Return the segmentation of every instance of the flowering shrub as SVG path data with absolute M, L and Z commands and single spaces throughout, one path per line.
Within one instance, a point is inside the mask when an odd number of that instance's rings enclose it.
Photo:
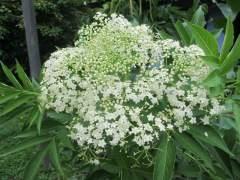
M 14 73 L 6 66 L 1 63 L 3 72 L 11 85 L 0 82 L 0 126 L 3 130 L 4 138 L 11 137 L 22 143 L 10 144 L 4 143 L 0 147 L 0 158 L 28 149 L 33 152 L 33 156 L 26 166 L 22 179 L 35 180 L 42 163 L 47 171 L 53 168 L 57 171 L 57 178 L 95 180 L 117 179 L 126 180 L 133 179 L 156 180 L 187 179 L 239 179 L 240 164 L 239 155 L 239 107 L 240 77 L 238 71 L 230 79 L 228 72 L 237 70 L 236 65 L 240 57 L 240 35 L 234 44 L 233 27 L 230 17 L 227 22 L 226 33 L 221 52 L 214 35 L 201 27 L 187 22 L 177 24 L 178 30 L 186 45 L 196 42 L 198 45 L 184 46 L 171 39 L 162 39 L 162 34 L 156 35 L 146 25 L 134 26 L 121 16 L 113 15 L 109 17 L 103 14 L 97 14 L 93 23 L 81 29 L 75 47 L 62 49 L 55 52 L 45 64 L 43 68 L 43 78 L 40 83 L 28 77 L 18 62 Z M 9 130 L 9 126 L 16 127 L 16 137 Z
M 103 14 L 96 14 L 94 23 L 79 30 L 79 38 L 76 42 L 76 47 L 62 49 L 54 53 L 46 63 L 43 72 L 43 79 L 41 83 L 41 100 L 46 108 L 59 112 L 71 113 L 75 117 L 69 126 L 71 138 L 76 141 L 81 148 L 81 155 L 88 160 L 101 157 L 101 153 L 110 151 L 113 147 L 119 147 L 132 156 L 138 150 L 146 150 L 158 148 L 160 133 L 165 131 L 170 133 L 175 131 L 182 132 L 189 129 L 191 125 L 208 124 L 225 109 L 216 98 L 209 97 L 207 92 L 200 83 L 210 70 L 203 62 L 201 58 L 205 53 L 197 46 L 181 47 L 179 42 L 170 39 L 160 40 L 146 25 L 134 26 L 122 16 L 113 15 L 109 17 Z M 90 156 L 87 152 L 91 151 Z

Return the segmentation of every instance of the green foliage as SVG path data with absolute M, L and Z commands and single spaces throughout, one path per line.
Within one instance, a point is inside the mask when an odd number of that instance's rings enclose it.
M 117 151 L 108 155 L 108 159 L 103 163 L 97 166 L 86 164 L 80 161 L 75 153 L 75 147 L 68 137 L 68 131 L 65 127 L 73 117 L 68 114 L 45 111 L 38 99 L 39 93 L 39 86 L 28 77 L 18 62 L 14 73 L 2 63 L 3 71 L 7 78 L 6 84 L 0 82 L 0 125 L 1 129 L 0 136 L 1 145 L 0 150 L 0 178 L 5 179 L 14 178 L 35 179 L 37 175 L 41 179 L 63 179 L 67 177 L 86 180 L 95 180 L 120 179 L 124 180 L 181 179 L 217 179 L 221 180 L 230 179 L 240 179 L 240 153 L 239 149 L 240 131 L 240 71 L 237 65 L 240 57 L 240 37 L 234 42 L 234 34 L 232 22 L 235 12 L 239 11 L 239 2 L 227 0 L 231 10 L 221 5 L 219 6 L 223 13 L 228 18 L 223 46 L 220 52 L 214 35 L 203 28 L 205 24 L 204 14 L 206 10 L 202 5 L 198 9 L 196 5 L 187 11 L 182 11 L 176 7 L 161 4 L 157 1 L 114 1 L 101 2 L 95 6 L 106 12 L 120 12 L 128 15 L 133 21 L 135 20 L 153 25 L 153 28 L 158 29 L 164 25 L 164 29 L 170 34 L 176 36 L 176 31 L 184 44 L 189 45 L 194 42 L 204 49 L 206 56 L 202 57 L 212 70 L 203 83 L 214 96 L 222 96 L 223 101 L 230 103 L 226 113 L 219 119 L 215 125 L 193 127 L 184 133 L 174 133 L 170 135 L 162 135 L 159 148 L 152 152 L 156 157 L 154 164 L 143 167 L 130 167 L 129 165 L 132 159 L 122 152 Z M 96 9 L 90 9 L 81 2 L 72 0 L 53 2 L 38 0 L 35 5 L 37 12 L 42 50 L 46 55 L 57 46 L 64 46 L 71 42 L 80 23 L 89 21 L 91 15 Z M 23 40 L 24 35 L 20 13 L 20 2 L 10 3 L 4 1 L 0 6 L 0 28 L 0 41 L 7 45 L 0 49 L 0 57 L 5 61 L 13 57 L 25 57 L 27 54 L 21 52 L 24 45 Z M 18 24 L 14 32 L 10 31 L 13 24 Z M 233 72 L 233 76 L 229 78 L 229 72 Z M 47 23 L 46 17 L 51 17 Z M 142 7 L 147 5 L 147 9 Z M 176 22 L 174 26 L 171 22 Z M 191 22 L 182 21 L 186 20 Z
M 157 152 L 156 157 L 154 168 L 153 177 L 154 180 L 171 180 L 172 178 L 174 168 L 176 153 L 176 148 L 174 142 L 167 134 L 165 134 L 160 138 L 161 140 L 159 146 L 159 148 Z
M 76 33 L 79 28 L 79 26 L 89 21 L 93 14 L 98 10 L 95 8 L 89 8 L 85 6 L 83 1 L 69 0 L 58 0 L 54 1 L 40 0 L 35 0 L 34 4 L 36 12 L 37 22 L 37 26 L 39 34 L 40 51 L 43 59 L 44 59 L 53 51 L 58 47 L 64 47 L 73 42 Z M 4 63 L 12 66 L 16 62 L 13 60 L 17 60 L 26 65 L 27 53 L 25 39 L 25 35 L 23 21 L 22 16 L 21 1 L 9 0 L 1 0 L 0 7 L 0 58 Z M 27 64 L 25 67 L 24 69 L 28 68 Z
M 32 82 L 27 76 L 23 70 L 23 69 L 17 62 L 17 77 L 3 64 L 2 65 L 3 70 L 8 79 L 13 86 L 9 86 L 2 83 L 0 85 L 0 94 L 1 96 L 0 111 L 1 109 L 0 118 L 1 116 L 0 125 L 3 128 L 9 128 L 8 124 L 12 121 L 20 126 L 20 131 L 16 137 L 22 143 L 17 143 L 16 145 L 8 146 L 2 145 L 4 146 L 0 146 L 0 158 L 20 152 L 27 151 L 27 149 L 40 148 L 26 168 L 25 172 L 24 179 L 34 179 L 37 174 L 44 159 L 51 155 L 51 160 L 52 164 L 59 172 L 62 178 L 64 174 L 60 164 L 58 148 L 57 148 L 61 143 L 61 147 L 68 147 L 71 141 L 66 141 L 67 135 L 67 130 L 65 126 L 60 122 L 51 118 L 46 115 L 42 106 L 38 99 L 39 93 L 39 88 L 37 84 Z M 11 131 L 1 135 L 6 137 L 11 136 Z M 61 136 L 65 136 L 66 137 L 62 139 Z

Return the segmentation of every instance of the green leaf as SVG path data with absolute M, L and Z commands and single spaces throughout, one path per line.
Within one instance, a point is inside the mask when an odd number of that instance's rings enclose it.
M 203 9 L 203 8 L 202 4 L 193 15 L 191 22 L 194 24 L 198 25 L 202 27 L 204 27 L 206 23 L 205 18 L 205 13 Z
M 25 88 L 31 90 L 33 90 L 33 86 L 30 80 L 24 71 L 21 65 L 17 62 L 16 67 L 17 72 L 18 76 L 22 83 L 24 87 Z
M 240 1 L 236 0 L 226 0 L 227 4 L 234 10 L 232 11 L 239 12 L 240 10 Z
M 43 162 L 44 158 L 46 155 L 49 149 L 49 145 L 47 146 L 43 149 L 39 150 L 37 154 L 35 155 L 33 159 L 31 159 L 25 170 L 24 175 L 24 180 L 35 180 L 41 164 Z
M 227 56 L 227 55 L 229 52 L 233 44 L 234 40 L 234 30 L 233 23 L 232 23 L 230 18 L 228 18 L 225 32 L 225 36 L 223 44 L 221 51 L 220 58 L 222 62 Z
M 235 119 L 236 128 L 239 138 L 240 136 L 240 104 L 239 106 L 236 102 L 235 104 L 234 102 L 233 107 L 234 118 L 235 116 L 234 120 Z
M 29 116 L 29 124 L 28 128 L 30 128 L 33 124 L 34 123 L 38 120 L 40 116 L 40 112 L 37 106 L 33 107 L 33 108 Z
M 57 113 L 53 111 L 48 111 L 46 115 L 47 115 L 47 117 L 54 119 L 59 122 L 63 124 L 67 123 L 68 121 L 72 120 L 73 116 L 72 118 L 72 115 L 65 113 Z
M 217 41 L 222 34 L 223 30 L 223 28 L 219 28 L 221 29 L 215 29 L 211 31 L 211 35 L 212 33 L 214 37 Z
M 58 171 L 61 175 L 62 176 L 64 176 L 64 173 L 61 166 L 58 153 L 57 150 L 57 146 L 54 138 L 49 145 L 49 154 L 51 159 L 54 166 Z
M 232 49 L 223 62 L 221 66 L 221 73 L 225 74 L 226 73 L 233 68 L 235 64 L 236 64 L 240 57 L 240 35 L 239 35 Z
M 21 85 L 18 81 L 13 74 L 10 69 L 6 68 L 8 67 L 6 66 L 1 62 L 2 68 L 5 74 L 14 86 L 19 89 L 23 89 L 23 87 Z
M 157 154 L 156 153 L 156 158 L 154 167 L 153 180 L 171 180 L 174 168 L 174 165 L 176 156 L 176 152 L 175 145 L 173 141 L 167 134 L 163 134 L 160 139 L 160 143 Z
M 42 123 L 44 116 L 44 111 L 40 108 L 42 107 L 38 107 L 39 111 L 39 115 L 37 119 L 37 123 L 36 121 L 37 125 L 37 129 L 39 136 L 40 134 Z
M 178 33 L 180 37 L 184 44 L 185 45 L 190 45 L 191 39 L 189 36 L 189 35 L 184 26 L 180 21 L 177 21 L 174 25 L 176 30 L 177 30 Z
M 36 137 L 32 139 L 23 141 L 22 143 L 17 145 L 6 148 L 0 150 L 0 157 L 3 157 L 11 154 L 14 153 L 24 150 L 33 146 L 38 145 L 49 141 L 53 138 L 48 136 L 43 136 L 41 137 Z
M 216 3 L 216 4 L 221 11 L 225 18 L 226 18 L 230 17 L 232 21 L 235 20 L 236 16 L 237 16 L 237 12 L 233 11 L 233 10 L 228 4 L 222 3 Z
M 213 71 L 208 75 L 206 79 L 204 79 L 203 84 L 208 87 L 214 87 L 223 86 L 224 84 L 224 79 L 222 78 L 220 73 L 219 70 L 215 70 Z
M 117 165 L 111 164 L 107 162 L 103 163 L 100 164 L 101 169 L 103 169 L 108 172 L 112 174 L 118 174 L 121 170 L 122 169 L 118 166 Z
M 1 116 L 5 115 L 9 113 L 20 106 L 21 106 L 26 103 L 30 101 L 28 100 L 32 97 L 26 96 L 22 96 L 14 100 L 9 101 L 2 109 L 0 112 L 0 116 Z
M 212 127 L 208 126 L 198 125 L 197 127 L 193 126 L 192 126 L 188 132 L 196 139 L 200 139 L 199 140 L 209 144 L 213 146 L 217 147 L 222 150 L 229 154 L 229 155 L 234 156 L 232 152 L 229 149 L 223 139 L 218 133 L 218 132 L 213 129 Z
M 17 98 L 20 93 L 18 92 L 14 92 L 16 93 L 9 93 L 9 95 L 6 95 L 0 96 L 0 104 L 3 104 L 9 101 L 10 100 Z
M 206 150 L 192 137 L 186 133 L 176 133 L 178 132 L 174 133 L 175 138 L 180 145 L 185 149 L 190 152 L 194 154 L 195 156 L 200 158 L 208 168 L 214 171 L 214 170 L 210 156 Z
M 167 39 L 171 38 L 171 35 L 170 35 L 164 31 L 158 31 L 159 38 L 162 39 Z
M 18 125 L 17 119 L 18 121 L 20 117 L 29 112 L 29 109 L 25 107 L 27 106 L 21 106 L 21 107 L 14 110 L 6 116 L 1 117 L 0 124 L 0 128 L 6 128 L 5 125 L 6 127 L 9 123 L 13 123 L 14 122 L 16 127 L 16 125 Z
M 214 56 L 203 56 L 201 57 L 205 63 L 214 69 L 216 69 L 220 68 L 220 63 L 218 62 L 220 62 L 218 58 Z
M 218 45 L 216 40 L 212 34 L 203 28 L 199 26 L 191 24 L 189 24 L 192 30 L 193 35 L 196 42 L 203 50 L 207 56 L 218 56 Z

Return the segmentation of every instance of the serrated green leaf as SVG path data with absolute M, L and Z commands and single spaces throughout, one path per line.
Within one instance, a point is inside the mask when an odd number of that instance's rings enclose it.
M 23 88 L 19 82 L 18 81 L 13 74 L 10 69 L 6 68 L 8 67 L 6 66 L 1 62 L 2 68 L 5 74 L 13 85 L 17 88 L 19 89 L 23 89 Z
M 54 166 L 58 171 L 61 175 L 62 176 L 64 176 L 64 173 L 61 166 L 58 153 L 57 150 L 57 146 L 54 138 L 49 145 L 49 154 L 52 162 Z
M 198 157 L 203 161 L 206 166 L 207 167 L 213 171 L 215 171 L 214 170 L 210 156 L 206 150 L 192 137 L 186 133 L 174 133 L 174 136 L 177 141 L 183 148 L 192 153 L 197 157 Z
M 212 34 L 203 28 L 199 26 L 193 24 L 189 24 L 191 28 L 194 38 L 196 42 L 203 50 L 207 56 L 218 56 L 218 44 L 216 40 Z
M 33 90 L 33 86 L 32 83 L 24 71 L 21 65 L 17 62 L 16 67 L 17 72 L 18 76 L 22 83 L 24 87 L 25 88 L 31 90 Z
M 36 137 L 32 139 L 23 141 L 22 143 L 17 145 L 6 148 L 0 150 L 0 157 L 2 157 L 18 152 L 34 146 L 50 141 L 52 138 L 53 137 L 43 136 L 41 137 Z
M 163 134 L 160 138 L 160 142 L 156 156 L 155 162 L 154 163 L 154 167 L 153 180 L 171 180 L 172 178 L 174 167 L 176 155 L 176 151 L 175 146 L 173 141 L 167 134 Z
M 225 36 L 223 44 L 221 51 L 220 58 L 222 62 L 227 56 L 230 50 L 233 45 L 234 39 L 234 29 L 233 24 L 230 18 L 228 18 L 225 32 Z
M 208 126 L 198 125 L 197 127 L 193 126 L 192 126 L 188 132 L 196 139 L 200 139 L 199 140 L 209 144 L 213 146 L 217 147 L 222 150 L 229 154 L 229 155 L 234 156 L 232 152 L 229 149 L 223 139 L 218 133 L 218 132 L 213 129 L 212 127 Z
M 36 178 L 36 176 L 39 170 L 44 158 L 46 155 L 49 149 L 49 145 L 47 146 L 43 149 L 39 150 L 35 156 L 30 161 L 25 170 L 24 175 L 24 180 L 35 180 Z
M 176 30 L 177 30 L 178 33 L 180 37 L 184 44 L 185 45 L 190 45 L 191 39 L 189 36 L 189 35 L 184 26 L 180 21 L 177 21 L 174 25 Z
M 223 62 L 220 69 L 222 74 L 224 74 L 231 70 L 237 62 L 239 60 L 240 56 L 240 35 L 239 35 L 232 49 Z

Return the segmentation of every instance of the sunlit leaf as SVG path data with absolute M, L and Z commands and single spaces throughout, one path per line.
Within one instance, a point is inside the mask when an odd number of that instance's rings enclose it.
M 218 44 L 216 40 L 212 34 L 203 28 L 199 26 L 193 24 L 189 24 L 192 30 L 193 35 L 196 42 L 203 50 L 207 56 L 218 56 Z

